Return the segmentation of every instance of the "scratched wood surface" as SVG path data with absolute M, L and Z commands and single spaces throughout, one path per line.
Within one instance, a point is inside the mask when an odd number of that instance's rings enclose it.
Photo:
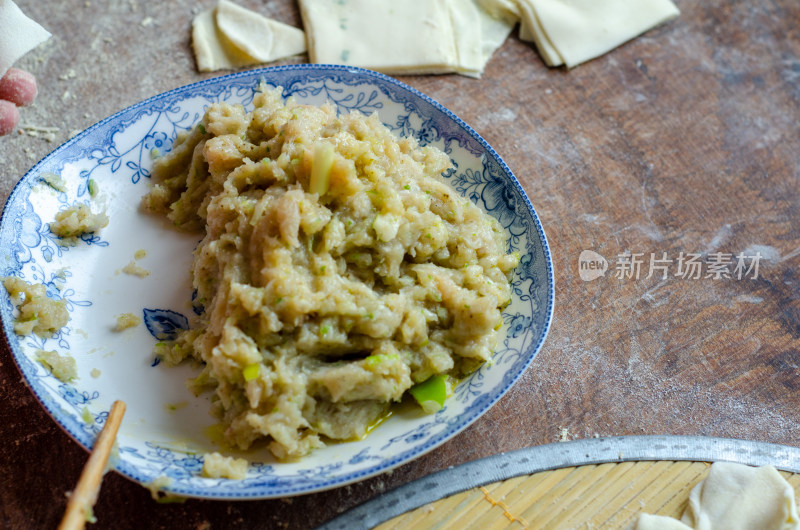
M 572 71 L 546 69 L 533 48 L 513 37 L 494 55 L 481 81 L 455 76 L 406 77 L 401 79 L 452 109 L 492 144 L 519 178 L 540 215 L 550 241 L 556 273 L 556 311 L 546 345 L 521 380 L 492 410 L 448 444 L 391 473 L 332 491 L 290 499 L 252 502 L 193 501 L 157 506 L 146 490 L 113 473 L 106 477 L 96 512 L 99 528 L 309 528 L 383 491 L 436 470 L 502 451 L 551 442 L 560 437 L 665 433 L 719 436 L 800 445 L 800 185 L 800 5 L 794 0 L 678 2 L 680 18 Z M 3 201 L 24 172 L 72 133 L 148 96 L 207 77 L 196 73 L 188 45 L 192 14 L 213 1 L 17 1 L 55 35 L 18 64 L 36 73 L 42 86 L 35 106 L 22 110 L 23 125 L 53 130 L 0 138 L 0 197 Z M 0 528 L 54 528 L 87 454 L 55 425 L 25 386 L 5 346 L 0 353 Z M 676 276 L 680 253 L 707 262 L 719 257 L 760 254 L 758 277 L 693 279 Z M 293 0 L 240 1 L 291 25 L 301 23 Z M 611 262 L 605 276 L 586 283 L 580 278 L 578 261 L 582 250 L 594 250 Z M 616 278 L 619 254 L 643 254 L 640 276 Z M 651 254 L 673 260 L 664 280 L 660 269 L 648 278 Z

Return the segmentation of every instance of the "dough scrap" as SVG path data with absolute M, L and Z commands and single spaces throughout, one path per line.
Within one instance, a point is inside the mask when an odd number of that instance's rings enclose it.
M 770 465 L 757 468 L 735 463 L 717 462 L 711 466 L 708 476 L 691 491 L 688 505 L 680 522 L 668 517 L 643 514 L 637 522 L 636 530 L 652 530 L 665 528 L 707 530 L 744 530 L 757 528 L 761 530 L 800 530 L 800 524 L 793 487 Z
M 281 23 L 239 6 L 227 0 L 220 0 L 214 9 L 201 12 L 194 18 L 192 26 L 192 44 L 199 71 L 212 71 L 224 69 L 232 69 L 270 62 L 306 52 L 306 34 L 300 29 Z
M 0 79 L 15 62 L 29 51 L 50 38 L 51 34 L 40 25 L 25 15 L 12 0 L 0 0 Z

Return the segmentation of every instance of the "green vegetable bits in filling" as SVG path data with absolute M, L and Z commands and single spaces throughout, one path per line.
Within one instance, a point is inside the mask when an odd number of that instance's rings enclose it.
M 374 116 L 338 115 L 332 106 L 312 107 L 283 100 L 279 89 L 256 93 L 253 113 L 228 104 L 212 104 L 198 126 L 179 136 L 170 152 L 154 161 L 153 187 L 144 200 L 144 208 L 166 215 L 178 229 L 205 233 L 195 252 L 191 275 L 204 311 L 176 341 L 158 345 L 157 354 L 174 364 L 189 356 L 204 362 L 203 372 L 193 381 L 195 389 L 213 391 L 213 411 L 221 420 L 226 441 L 243 449 L 264 438 L 277 458 L 299 457 L 328 441 L 360 438 L 409 390 L 425 410 L 433 413 L 444 405 L 450 381 L 469 374 L 491 357 L 501 323 L 501 310 L 510 300 L 509 276 L 519 257 L 505 254 L 505 235 L 497 222 L 455 192 L 439 175 L 451 165 L 448 156 L 433 147 L 420 148 L 412 138 L 397 138 Z

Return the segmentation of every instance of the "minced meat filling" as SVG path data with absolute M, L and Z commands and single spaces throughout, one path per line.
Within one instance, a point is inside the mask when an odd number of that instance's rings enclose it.
M 313 107 L 282 100 L 280 89 L 256 93 L 253 112 L 222 103 L 211 105 L 199 125 L 177 139 L 170 153 L 156 160 L 152 174 L 155 185 L 143 202 L 147 209 L 167 215 L 178 228 L 206 233 L 195 252 L 191 274 L 201 314 L 174 343 L 157 347 L 159 355 L 174 363 L 190 355 L 206 364 L 196 384 L 215 389 L 214 410 L 224 422 L 226 439 L 244 449 L 260 438 L 268 438 L 272 452 L 279 458 L 302 456 L 322 444 L 321 437 L 348 439 L 360 436 L 414 385 L 438 373 L 463 377 L 491 357 L 502 321 L 501 310 L 511 299 L 509 276 L 519 257 L 505 252 L 505 233 L 495 220 L 458 194 L 439 175 L 451 165 L 447 155 L 432 147 L 419 147 L 413 138 L 396 138 L 375 116 L 338 115 L 332 106 Z

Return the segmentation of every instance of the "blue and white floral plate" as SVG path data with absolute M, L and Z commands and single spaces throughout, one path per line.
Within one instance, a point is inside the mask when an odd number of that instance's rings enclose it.
M 118 436 L 118 458 L 112 463 L 118 472 L 146 486 L 159 478 L 165 492 L 183 496 L 225 499 L 251 499 L 287 496 L 333 488 L 384 472 L 424 454 L 460 432 L 490 408 L 517 380 L 542 346 L 551 320 L 554 295 L 553 267 L 543 228 L 521 186 L 496 152 L 470 127 L 435 101 L 390 77 L 364 70 L 334 66 L 300 65 L 250 71 L 204 81 L 150 98 L 98 123 L 53 151 L 24 176 L 11 194 L 0 221 L 0 274 L 46 285 L 49 297 L 67 300 L 70 323 L 52 338 L 20 337 L 13 333 L 13 308 L 5 292 L 0 300 L 0 316 L 13 356 L 29 386 L 52 417 L 83 447 L 91 448 L 113 400 L 123 399 L 129 407 Z M 508 251 L 519 250 L 523 258 L 513 277 L 514 299 L 504 313 L 504 337 L 491 362 L 462 382 L 441 411 L 432 416 L 410 411 L 395 414 L 361 441 L 329 445 L 296 462 L 278 463 L 263 449 L 245 455 L 252 463 L 244 481 L 200 478 L 203 453 L 217 450 L 207 398 L 190 395 L 184 382 L 198 373 L 192 366 L 167 367 L 156 364 L 152 352 L 155 341 L 186 325 L 186 315 L 191 311 L 189 267 L 198 236 L 178 233 L 157 217 L 139 212 L 140 197 L 146 192 L 154 150 L 166 152 L 178 132 L 194 126 L 210 102 L 225 101 L 250 105 L 256 88 L 261 82 L 285 88 L 285 93 L 311 105 L 332 101 L 342 111 L 377 112 L 384 123 L 399 135 L 413 135 L 423 144 L 434 144 L 449 153 L 456 168 L 446 176 L 455 188 L 497 218 L 508 232 Z M 96 234 L 84 235 L 75 247 L 62 247 L 47 226 L 57 211 L 77 202 L 87 202 L 109 214 L 110 224 Z M 76 358 L 79 377 L 68 384 L 55 379 L 35 359 L 36 349 L 55 350 Z M 133 313 L 143 318 L 143 324 L 121 332 L 113 331 L 117 314 Z M 66 191 L 55 189 L 43 181 L 49 172 L 62 176 Z M 143 278 L 121 270 L 132 261 L 152 274 Z M 98 192 L 90 199 L 90 186 Z

